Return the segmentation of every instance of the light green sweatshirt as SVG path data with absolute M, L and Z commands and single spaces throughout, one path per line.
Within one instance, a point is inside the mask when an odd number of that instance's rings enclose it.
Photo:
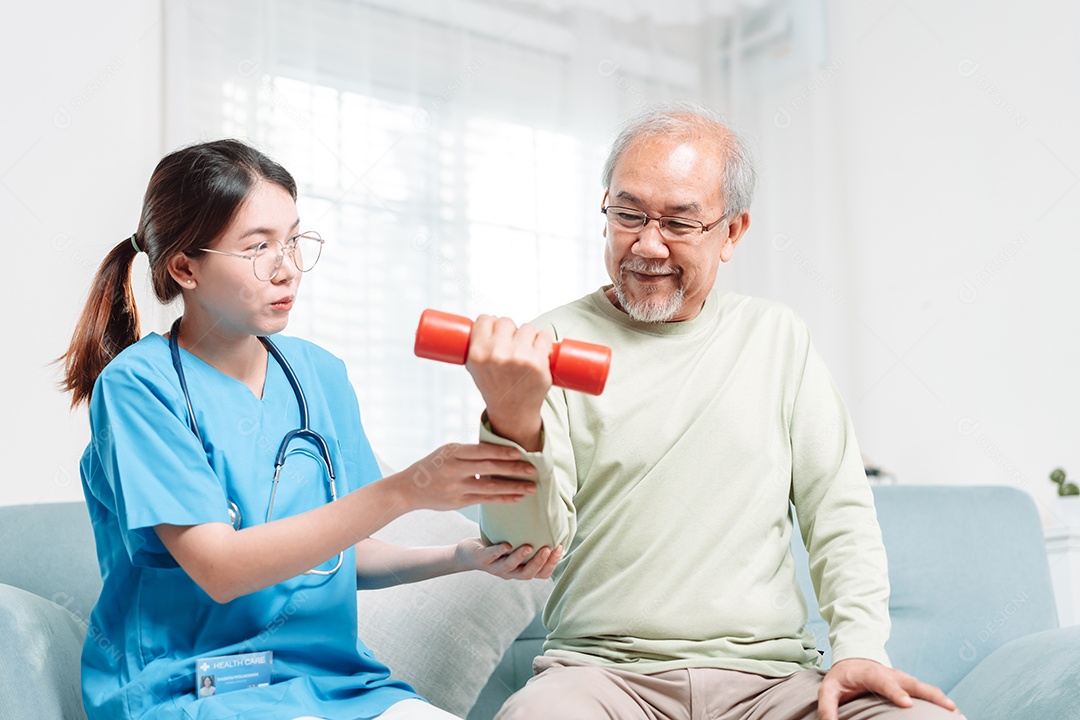
M 538 492 L 518 504 L 484 506 L 481 528 L 487 541 L 565 547 L 543 619 L 549 632 L 544 654 L 648 673 L 688 667 L 718 667 L 778 677 L 820 663 L 814 639 L 804 628 L 807 616 L 790 551 L 792 524 L 789 500 L 797 510 L 823 618 L 828 622 L 834 661 L 858 656 L 889 664 L 884 647 L 889 633 L 887 560 L 850 418 L 803 322 L 784 305 L 732 294 L 711 293 L 699 315 L 688 322 L 641 324 L 612 306 L 603 289 L 542 316 L 534 324 L 550 329 L 556 339 L 573 338 L 611 346 L 613 358 L 607 386 L 600 397 L 553 388 L 543 410 L 543 450 L 523 455 L 538 468 Z M 483 425 L 480 439 L 514 446 Z

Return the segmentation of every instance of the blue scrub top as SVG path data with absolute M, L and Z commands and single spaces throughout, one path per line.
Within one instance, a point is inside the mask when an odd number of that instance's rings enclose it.
M 280 366 L 269 357 L 262 400 L 247 387 L 182 349 L 181 354 L 194 414 L 204 442 L 200 443 L 189 426 L 187 409 L 165 337 L 153 333 L 120 353 L 104 370 L 95 384 L 90 405 L 91 441 L 80 462 L 83 486 L 93 523 L 104 588 L 91 616 L 82 659 L 83 698 L 90 720 L 162 719 L 291 718 L 308 714 L 334 720 L 375 718 L 393 703 L 418 696 L 407 684 L 396 680 L 357 637 L 355 551 L 349 548 L 339 571 L 330 577 L 303 575 L 221 605 L 212 600 L 171 557 L 152 528 L 159 524 L 187 525 L 229 521 L 228 501 L 238 503 L 245 527 L 264 523 L 278 446 L 285 433 L 300 426 L 297 400 Z M 307 398 L 311 427 L 326 438 L 334 464 L 339 497 L 381 477 L 360 421 L 357 400 L 341 361 L 317 346 L 295 338 L 277 337 L 274 341 L 291 364 Z M 327 477 L 314 445 L 294 440 L 275 498 L 274 520 L 301 513 L 330 501 Z M 195 658 L 273 650 L 273 684 L 202 698 L 196 695 Z M 332 568 L 337 556 L 318 568 Z

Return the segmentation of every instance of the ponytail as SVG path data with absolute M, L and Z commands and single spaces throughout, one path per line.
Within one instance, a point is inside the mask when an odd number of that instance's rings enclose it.
M 62 390 L 72 392 L 72 408 L 89 401 L 96 379 L 108 363 L 125 348 L 137 341 L 140 335 L 140 322 L 131 283 L 132 263 L 138 251 L 134 235 L 115 246 L 102 262 L 93 280 L 88 299 L 76 326 L 69 348 L 57 361 L 64 364 L 64 377 L 61 383 Z
M 168 262 L 179 253 L 192 255 L 226 230 L 237 212 L 259 181 L 271 182 L 287 190 L 295 201 L 297 194 L 295 181 L 283 167 L 259 151 L 238 140 L 224 139 L 181 148 L 163 158 L 153 172 L 145 195 L 137 233 L 114 247 L 99 267 L 67 352 L 56 361 L 64 364 L 63 390 L 72 392 L 72 408 L 89 401 L 95 382 L 105 367 L 117 354 L 140 339 L 139 318 L 131 285 L 132 262 L 140 251 L 148 253 L 151 285 L 157 300 L 167 304 L 180 295 L 182 290 L 170 274 Z

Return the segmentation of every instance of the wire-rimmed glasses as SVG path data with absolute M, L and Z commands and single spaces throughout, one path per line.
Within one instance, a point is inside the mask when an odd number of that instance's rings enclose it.
M 249 254 L 231 253 L 208 248 L 200 248 L 199 251 L 251 260 L 255 277 L 261 281 L 271 281 L 277 274 L 287 253 L 299 271 L 308 272 L 314 267 L 321 255 L 324 242 L 318 232 L 306 231 L 283 242 L 275 239 L 261 243 Z
M 662 236 L 668 240 L 675 241 L 692 239 L 712 230 L 728 216 L 727 212 L 715 221 L 707 224 L 688 218 L 673 216 L 663 216 L 653 217 L 639 210 L 625 207 L 608 205 L 601 208 L 601 212 L 605 215 L 612 230 L 634 232 L 641 230 L 651 221 L 656 221 Z

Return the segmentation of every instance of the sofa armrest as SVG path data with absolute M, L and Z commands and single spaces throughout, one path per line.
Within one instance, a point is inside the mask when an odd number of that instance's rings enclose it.
M 86 628 L 70 611 L 23 589 L 0 584 L 0 649 L 0 715 L 35 720 L 85 720 L 86 716 L 82 704 L 80 678 L 80 659 Z
M 948 693 L 969 720 L 1047 720 L 1051 718 L 1080 718 L 1080 625 L 1031 634 L 1007 643 L 985 658 Z
M 61 503 L 46 503 L 0 507 L 0 583 L 20 588 L 49 600 L 67 609 L 85 624 L 98 597 L 102 584 L 95 548 L 95 538 L 86 504 L 80 501 Z

